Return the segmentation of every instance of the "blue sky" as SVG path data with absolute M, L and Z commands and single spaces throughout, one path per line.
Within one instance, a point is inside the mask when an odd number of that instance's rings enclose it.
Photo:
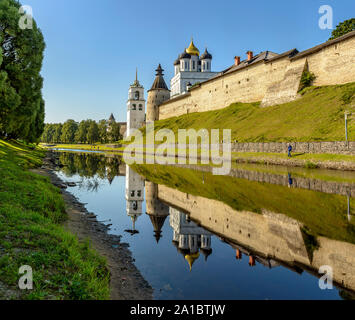
M 299 0 L 295 2 L 282 0 L 272 1 L 223 0 L 218 1 L 198 0 L 191 1 L 143 0 L 128 1 L 114 0 L 22 0 L 22 5 L 30 5 L 33 10 L 33 15 L 42 31 L 47 45 L 42 73 L 44 80 L 44 97 L 46 101 L 46 122 L 63 122 L 69 118 L 75 120 L 108 118 L 112 112 L 119 121 L 126 121 L 126 104 L 128 88 L 134 79 L 136 66 L 138 68 L 140 81 L 148 91 L 153 82 L 155 69 L 160 62 L 165 70 L 165 79 L 168 85 L 173 74 L 173 62 L 189 43 L 192 36 L 197 47 L 202 51 L 207 46 L 214 58 L 212 64 L 213 71 L 219 71 L 233 64 L 233 57 L 239 55 L 244 59 L 246 51 L 251 50 L 257 53 L 268 50 L 280 53 L 296 47 L 300 51 L 326 41 L 329 37 L 332 30 L 322 30 L 317 26 L 320 16 L 318 12 L 320 5 L 331 5 L 334 12 L 334 27 L 340 22 L 355 16 L 355 0 Z

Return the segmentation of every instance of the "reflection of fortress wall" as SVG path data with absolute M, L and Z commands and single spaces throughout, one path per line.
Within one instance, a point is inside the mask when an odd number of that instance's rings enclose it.
M 190 213 L 190 218 L 198 222 L 205 228 L 221 236 L 241 245 L 262 256 L 276 259 L 290 265 L 303 265 L 313 270 L 317 274 L 320 266 L 329 264 L 333 269 L 335 281 L 355 291 L 355 245 L 326 238 L 319 237 L 320 248 L 313 253 L 313 261 L 310 260 L 302 234 L 300 223 L 284 215 L 271 212 L 265 210 L 261 214 L 244 211 L 237 211 L 225 204 L 217 201 L 187 194 L 159 184 L 158 191 L 159 199 Z
M 327 239 L 329 238 L 319 237 L 318 241 L 320 245 L 320 249 L 314 252 L 313 261 L 312 265 L 316 268 L 318 268 L 323 265 L 328 265 L 332 267 L 334 272 L 334 280 L 336 281 L 346 288 L 349 288 L 355 291 L 355 245 L 348 243 Z
M 243 211 L 238 212 L 222 202 L 186 194 L 159 184 L 159 198 L 190 213 L 191 218 L 200 222 L 202 226 L 220 235 L 224 238 L 228 238 L 238 243 L 244 244 L 248 247 L 250 247 L 266 256 L 275 257 L 285 261 L 292 262 L 295 260 L 300 261 L 305 264 L 309 264 L 308 256 L 303 241 L 298 222 L 291 223 L 285 219 L 289 219 L 281 215 L 272 216 Z M 276 219 L 280 217 L 279 221 Z
M 348 182 L 341 182 L 327 181 L 316 179 L 312 179 L 300 177 L 296 177 L 292 176 L 293 187 L 298 188 L 322 192 L 332 194 L 337 194 L 347 196 L 355 195 L 355 184 Z M 274 184 L 279 185 L 288 186 L 289 181 L 287 176 L 262 172 L 248 170 L 244 170 L 237 168 L 239 169 L 232 169 L 228 176 L 254 181 Z M 205 172 L 212 172 L 212 168 L 210 166 L 190 165 L 178 165 L 178 164 L 174 166 L 192 169 Z

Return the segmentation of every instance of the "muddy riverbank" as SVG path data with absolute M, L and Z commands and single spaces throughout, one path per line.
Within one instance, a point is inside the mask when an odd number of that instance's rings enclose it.
M 89 240 L 95 250 L 101 255 L 106 258 L 108 267 L 111 275 L 110 287 L 111 297 L 112 300 L 145 300 L 152 299 L 153 295 L 153 290 L 149 284 L 142 276 L 136 267 L 128 244 L 122 243 L 120 236 L 107 234 L 111 226 L 98 221 L 96 215 L 87 211 L 84 204 L 80 203 L 68 190 L 70 184 L 60 179 L 55 172 L 58 168 L 58 156 L 53 152 L 48 152 L 41 168 L 32 170 L 37 173 L 49 177 L 52 184 L 60 188 L 66 205 L 66 209 L 68 216 L 65 226 L 67 229 L 77 236 L 80 241 Z

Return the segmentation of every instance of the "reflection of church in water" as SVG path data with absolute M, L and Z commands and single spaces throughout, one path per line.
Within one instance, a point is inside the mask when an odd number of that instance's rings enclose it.
M 154 236 L 158 243 L 162 235 L 162 228 L 166 219 L 170 214 L 170 224 L 173 229 L 173 242 L 174 244 L 187 261 L 191 270 L 193 263 L 200 257 L 200 251 L 205 255 L 206 259 L 212 253 L 211 244 L 211 233 L 198 226 L 197 224 L 189 220 L 188 215 L 180 211 L 169 206 L 158 199 L 158 185 L 147 180 L 145 185 L 146 189 L 146 208 L 154 229 Z
M 138 217 L 142 215 L 142 206 L 144 199 L 144 182 L 142 178 L 133 170 L 127 165 L 126 168 L 125 189 L 126 207 L 127 215 L 131 218 L 132 222 L 132 229 L 125 231 L 133 235 L 140 232 L 135 229 L 135 224 L 138 218 Z
M 194 222 L 189 220 L 188 215 L 183 212 L 169 206 L 158 199 L 158 185 L 148 181 L 144 182 L 140 175 L 128 166 L 126 168 L 126 180 L 125 189 L 126 207 L 127 215 L 132 219 L 132 229 L 125 231 L 133 235 L 139 233 L 135 226 L 137 219 L 142 215 L 143 211 L 142 207 L 144 199 L 143 191 L 145 186 L 146 204 L 146 213 L 150 218 L 154 231 L 154 236 L 158 244 L 162 236 L 162 229 L 167 217 L 170 215 L 170 225 L 173 230 L 173 243 L 177 249 L 184 257 L 188 263 L 191 271 L 194 262 L 200 257 L 200 253 L 204 254 L 206 262 L 208 257 L 212 253 L 211 244 L 211 233 L 200 227 Z
M 188 215 L 183 212 L 171 207 L 170 210 L 170 224 L 173 229 L 173 243 L 177 248 L 179 252 L 183 255 L 189 264 L 191 272 L 193 263 L 200 257 L 200 250 L 205 257 L 206 262 L 208 257 L 212 253 L 211 244 L 211 233 L 200 227 L 194 222 L 189 219 Z
M 158 198 L 158 185 L 152 182 L 146 181 L 137 173 L 127 165 L 126 168 L 126 182 L 125 187 L 126 209 L 127 215 L 132 219 L 132 229 L 124 230 L 132 235 L 140 233 L 136 228 L 136 222 L 143 212 L 144 191 L 145 189 L 146 213 L 149 217 L 152 224 L 156 241 L 158 244 L 162 236 L 162 229 L 168 216 L 170 216 L 170 225 L 173 230 L 173 237 L 172 241 L 177 250 L 184 258 L 187 262 L 191 272 L 194 262 L 200 258 L 201 252 L 204 256 L 206 262 L 208 257 L 212 254 L 211 241 L 212 233 L 201 227 L 195 222 L 190 220 L 189 215 L 183 211 L 169 206 Z M 249 257 L 249 265 L 254 267 L 257 261 L 270 268 L 278 265 L 268 259 L 263 259 L 257 256 L 234 243 L 229 242 L 221 238 L 236 250 L 236 259 L 241 260 L 243 254 Z

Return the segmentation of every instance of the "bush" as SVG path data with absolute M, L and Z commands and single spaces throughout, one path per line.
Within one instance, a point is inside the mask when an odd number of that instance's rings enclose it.
M 307 87 L 311 86 L 316 78 L 316 76 L 311 72 L 307 70 L 303 72 L 300 83 L 300 91 Z

